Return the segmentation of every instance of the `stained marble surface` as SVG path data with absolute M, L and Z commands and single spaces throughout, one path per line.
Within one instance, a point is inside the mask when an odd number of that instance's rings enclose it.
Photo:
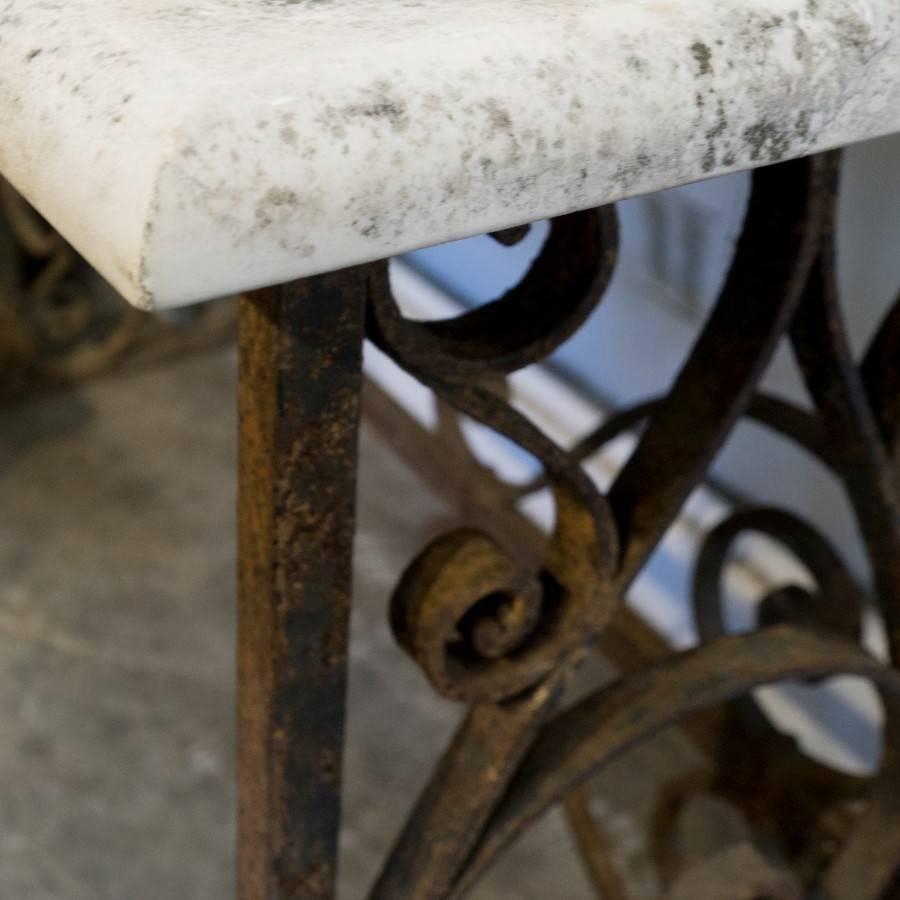
M 900 0 L 253 0 L 0 0 L 0 170 L 133 304 L 162 308 L 314 273 L 900 130 Z

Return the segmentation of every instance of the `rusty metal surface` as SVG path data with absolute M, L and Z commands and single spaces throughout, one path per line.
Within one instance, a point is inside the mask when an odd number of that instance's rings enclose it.
M 238 686 L 239 752 L 239 810 L 238 897 L 242 900 L 322 900 L 333 896 L 340 811 L 340 792 L 354 516 L 364 291 L 362 272 L 351 270 L 257 293 L 241 301 L 240 424 L 240 576 Z
M 434 540 L 404 573 L 393 602 L 394 633 L 442 696 L 471 704 L 472 713 L 417 804 L 372 898 L 462 898 L 502 849 L 548 807 L 564 801 L 599 888 L 627 895 L 597 856 L 602 837 L 575 788 L 604 765 L 660 729 L 681 722 L 713 761 L 715 775 L 703 785 L 687 786 L 660 823 L 663 844 L 698 791 L 712 791 L 746 821 L 747 840 L 693 862 L 669 887 L 669 896 L 823 897 L 832 900 L 874 900 L 891 896 L 900 866 L 900 804 L 897 719 L 900 678 L 892 665 L 873 659 L 859 644 L 862 609 L 875 607 L 889 630 L 892 661 L 900 651 L 900 509 L 896 461 L 900 416 L 900 312 L 890 312 L 861 364 L 853 359 L 845 342 L 834 278 L 834 222 L 840 158 L 832 154 L 758 171 L 743 231 L 722 295 L 669 393 L 614 416 L 568 452 L 552 443 L 490 386 L 490 381 L 545 357 L 576 329 L 601 299 L 613 271 L 617 236 L 611 209 L 554 221 L 551 236 L 521 285 L 498 302 L 449 322 L 415 323 L 404 320 L 390 293 L 385 267 L 370 271 L 369 337 L 458 413 L 490 427 L 536 457 L 544 474 L 524 489 L 491 484 L 481 496 L 460 484 L 484 473 L 479 463 L 454 465 L 460 444 L 431 453 L 427 435 L 397 426 L 416 449 L 406 454 L 437 484 L 443 468 L 472 511 L 505 504 L 508 513 L 482 515 L 483 527 L 454 531 Z M 875 597 L 858 582 L 836 549 L 814 527 L 779 509 L 741 509 L 711 532 L 697 565 L 693 595 L 702 645 L 689 653 L 669 652 L 624 619 L 621 599 L 742 416 L 750 417 L 798 444 L 830 469 L 847 490 L 869 553 Z M 754 686 L 791 679 L 817 679 L 837 673 L 862 673 L 880 688 L 888 720 L 883 768 L 874 779 L 845 777 L 810 759 L 747 697 Z M 736 537 L 756 530 L 779 542 L 809 568 L 815 588 L 786 584 L 761 600 L 754 632 L 726 635 L 718 587 Z M 624 674 L 569 710 L 560 711 L 557 687 L 590 645 L 611 649 Z M 759 381 L 780 341 L 791 340 L 815 405 L 811 412 L 757 391 Z M 604 497 L 586 479 L 577 463 L 625 430 L 640 430 L 639 444 Z M 556 528 L 542 548 L 510 509 L 514 501 L 547 484 L 556 502 Z M 513 731 L 471 727 L 515 709 L 532 711 Z M 505 244 L 522 239 L 522 230 L 494 236 Z

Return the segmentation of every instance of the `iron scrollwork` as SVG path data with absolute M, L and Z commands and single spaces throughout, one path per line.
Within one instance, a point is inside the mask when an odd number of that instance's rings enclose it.
M 391 293 L 386 265 L 371 269 L 368 334 L 379 347 L 453 409 L 508 438 L 539 460 L 544 475 L 528 489 L 550 486 L 557 510 L 554 530 L 537 556 L 506 535 L 468 527 L 443 535 L 423 550 L 402 577 L 391 604 L 394 633 L 441 695 L 470 705 L 468 714 L 421 797 L 371 894 L 372 900 L 401 897 L 460 900 L 503 849 L 549 807 L 565 799 L 587 778 L 664 727 L 720 705 L 726 710 L 714 743 L 731 749 L 713 788 L 737 803 L 756 797 L 747 812 L 751 830 L 766 830 L 789 865 L 760 896 L 820 896 L 833 900 L 878 900 L 896 888 L 900 859 L 900 675 L 894 665 L 900 656 L 900 482 L 900 301 L 887 317 L 862 362 L 855 362 L 847 345 L 837 299 L 834 232 L 840 157 L 829 154 L 757 170 L 742 235 L 720 297 L 669 393 L 614 416 L 570 451 L 559 447 L 491 387 L 511 372 L 544 359 L 580 326 L 603 298 L 615 265 L 618 236 L 614 208 L 580 212 L 553 221 L 548 239 L 525 278 L 504 297 L 453 320 L 422 323 L 404 319 Z M 822 534 L 782 509 L 740 510 L 712 531 L 698 561 L 693 593 L 701 646 L 642 664 L 566 710 L 559 705 L 566 680 L 590 646 L 602 647 L 629 588 L 738 421 L 746 415 L 782 434 L 829 466 L 848 492 L 868 553 L 876 596 L 870 597 Z M 887 720 L 882 770 L 873 779 L 843 779 L 801 754 L 747 696 L 757 685 L 849 673 L 868 677 L 882 694 Z M 749 529 L 767 534 L 805 562 L 817 585 L 813 590 L 790 584 L 764 598 L 751 633 L 726 634 L 718 585 L 733 540 Z M 757 391 L 760 379 L 781 339 L 789 339 L 815 405 L 811 412 Z M 637 447 L 604 495 L 580 467 L 583 459 L 626 430 L 640 430 Z M 809 833 L 829 805 L 850 794 L 855 798 L 854 815 L 833 853 L 811 853 Z M 888 633 L 891 663 L 879 662 L 860 646 L 860 612 L 876 607 Z M 758 884 L 753 864 L 726 879 L 734 897 Z M 723 873 L 712 867 L 690 876 L 718 897 Z M 498 236 L 507 244 L 522 238 L 520 230 Z M 770 777 L 787 766 L 790 779 Z

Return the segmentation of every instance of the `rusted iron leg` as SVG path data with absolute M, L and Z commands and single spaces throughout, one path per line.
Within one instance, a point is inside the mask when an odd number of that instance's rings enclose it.
M 340 792 L 360 396 L 365 284 L 365 270 L 353 269 L 251 294 L 240 302 L 240 588 L 238 686 L 239 733 L 239 811 L 238 900 L 323 900 L 334 897 Z

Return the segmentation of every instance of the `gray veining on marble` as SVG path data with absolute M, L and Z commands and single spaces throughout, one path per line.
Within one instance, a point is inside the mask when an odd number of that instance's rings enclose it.
M 0 169 L 129 300 L 144 307 L 167 307 L 339 267 L 900 130 L 900 0 L 270 0 L 0 0 Z

